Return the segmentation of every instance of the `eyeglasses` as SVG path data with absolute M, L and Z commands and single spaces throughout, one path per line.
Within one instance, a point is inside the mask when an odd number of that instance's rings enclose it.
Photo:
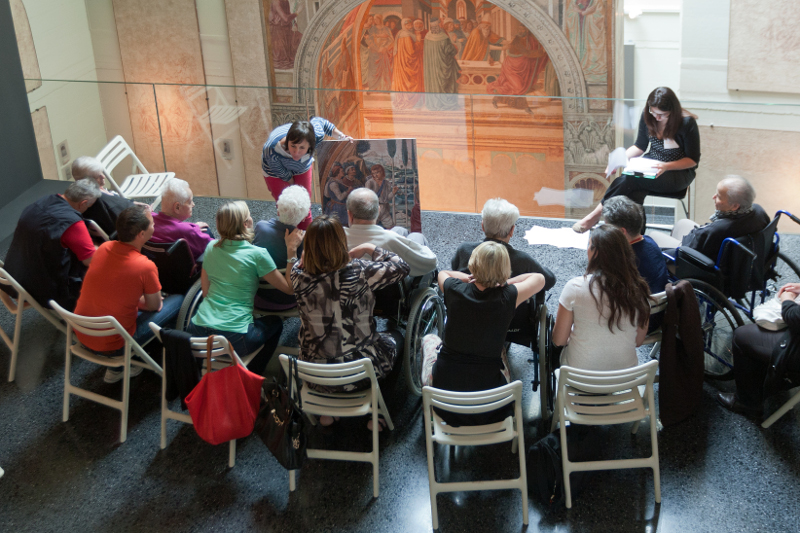
M 663 117 L 668 117 L 670 114 L 670 112 L 654 112 L 652 107 L 649 107 L 649 113 L 656 118 L 659 119 Z

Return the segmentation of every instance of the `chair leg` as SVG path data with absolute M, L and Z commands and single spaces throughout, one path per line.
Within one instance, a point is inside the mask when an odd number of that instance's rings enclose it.
M 654 412 L 650 415 L 651 431 L 651 439 L 652 453 L 654 461 L 653 470 L 654 481 L 655 503 L 661 504 L 660 470 L 658 449 L 657 428 L 657 420 Z
M 130 347 L 128 346 L 125 365 L 123 373 L 122 407 L 121 414 L 120 442 L 123 443 L 126 441 L 127 435 L 128 415 L 130 386 L 130 362 L 131 356 Z
M 236 444 L 236 440 L 234 439 L 229 442 L 229 459 L 228 464 L 231 469 L 235 466 Z
M 71 354 L 70 346 L 71 344 L 71 330 L 70 330 L 67 337 L 65 361 L 64 391 L 64 395 L 62 415 L 62 421 L 67 422 L 69 418 L 69 406 L 70 394 L 69 390 L 70 384 Z
M 761 424 L 764 429 L 769 428 L 773 424 L 781 417 L 785 414 L 800 402 L 800 392 L 796 392 L 793 396 L 774 413 Z
M 373 444 L 372 455 L 373 477 L 373 497 L 376 498 L 379 496 L 379 431 L 380 427 L 379 423 L 377 406 L 373 403 L 372 416 L 373 427 L 372 430 Z
M 166 413 L 168 408 L 168 404 L 166 398 L 166 385 L 167 381 L 166 372 L 166 357 L 163 353 L 162 361 L 164 372 L 162 376 L 161 405 L 161 431 L 160 446 L 162 450 L 166 448 L 167 440 L 166 430 L 167 420 Z
M 19 301 L 19 305 L 17 310 L 14 331 L 14 336 L 11 351 L 10 367 L 8 381 L 13 382 L 15 378 L 15 374 L 19 348 L 22 319 L 22 313 L 23 303 Z
M 290 470 L 289 473 L 289 488 L 290 492 L 291 492 L 295 491 L 296 487 L 296 481 L 295 477 L 296 473 L 296 470 Z
M 633 425 L 631 431 L 631 433 L 635 435 L 637 432 L 641 421 L 636 421 Z
M 569 467 L 570 463 L 568 459 L 568 447 L 566 429 L 566 424 L 562 420 L 560 428 L 562 459 L 562 465 L 564 489 L 566 498 L 566 508 L 571 508 L 572 506 L 570 480 L 570 469 Z

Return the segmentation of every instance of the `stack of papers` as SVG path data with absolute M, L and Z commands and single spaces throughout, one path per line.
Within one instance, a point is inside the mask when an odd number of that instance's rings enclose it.
M 658 161 L 641 157 L 631 158 L 622 173 L 628 175 L 640 175 L 646 178 L 654 179 L 658 171 L 658 169 L 654 166 L 659 163 Z

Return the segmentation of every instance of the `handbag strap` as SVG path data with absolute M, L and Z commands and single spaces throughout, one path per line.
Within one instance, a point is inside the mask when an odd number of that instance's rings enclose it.
M 206 348 L 207 352 L 206 361 L 206 372 L 212 372 L 212 361 L 211 363 L 213 347 L 214 339 L 214 335 L 207 336 L 207 343 Z
M 294 399 L 292 394 L 293 384 L 297 387 L 297 403 L 300 410 L 302 411 L 302 397 L 300 392 L 301 388 L 299 384 L 299 379 L 298 362 L 296 357 L 290 355 L 289 360 L 288 393 L 290 399 Z

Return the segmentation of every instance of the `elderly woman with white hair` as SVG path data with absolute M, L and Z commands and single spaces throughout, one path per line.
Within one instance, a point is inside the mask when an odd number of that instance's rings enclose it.
M 556 276 L 528 253 L 514 248 L 510 245 L 510 241 L 515 231 L 515 225 L 520 215 L 518 208 L 503 198 L 494 198 L 486 201 L 482 211 L 481 228 L 485 236 L 484 242 L 498 242 L 507 250 L 511 266 L 511 276 L 515 276 L 525 273 L 541 273 L 545 279 L 544 291 L 547 291 L 556 284 Z M 460 245 L 451 259 L 451 269 L 469 274 L 469 263 L 472 253 L 481 242 L 465 242 Z
M 441 339 L 434 335 L 427 335 L 423 340 L 423 383 L 444 390 L 466 392 L 486 390 L 501 386 L 511 381 L 504 353 L 504 344 L 509 326 L 519 305 L 544 288 L 545 280 L 543 274 L 527 273 L 512 277 L 509 255 L 502 243 L 488 241 L 477 246 L 471 254 L 468 266 L 471 274 L 455 271 L 441 271 L 438 280 L 447 310 L 447 322 Z M 479 415 L 456 415 L 441 412 L 443 419 L 452 425 L 475 425 L 500 421 L 508 415 L 504 410 Z
M 182 239 L 186 240 L 195 260 L 200 261 L 208 244 L 214 237 L 210 233 L 208 224 L 204 222 L 191 223 L 186 221 L 192 216 L 194 204 L 193 199 L 193 193 L 188 183 L 184 180 L 171 178 L 164 185 L 161 191 L 161 208 L 159 213 L 153 216 L 155 228 L 151 241 L 157 243 L 170 243 Z
M 285 242 L 285 236 L 293 231 L 306 217 L 310 209 L 311 201 L 307 190 L 298 184 L 285 188 L 276 202 L 277 216 L 269 220 L 263 220 L 256 223 L 253 244 L 266 249 L 279 269 L 284 267 L 289 259 Z M 286 294 L 276 290 L 265 290 L 259 289 L 255 299 L 255 306 L 260 309 L 273 310 L 283 310 L 296 307 L 297 303 L 294 295 Z M 302 243 L 297 250 L 298 258 L 302 251 Z
M 116 230 L 115 226 L 118 215 L 125 209 L 136 203 L 115 193 L 108 191 L 105 187 L 106 172 L 104 167 L 100 161 L 93 157 L 87 156 L 79 156 L 73 161 L 71 172 L 74 180 L 90 179 L 96 183 L 100 189 L 101 195 L 83 214 L 84 218 L 92 220 L 108 235 L 113 234 Z

